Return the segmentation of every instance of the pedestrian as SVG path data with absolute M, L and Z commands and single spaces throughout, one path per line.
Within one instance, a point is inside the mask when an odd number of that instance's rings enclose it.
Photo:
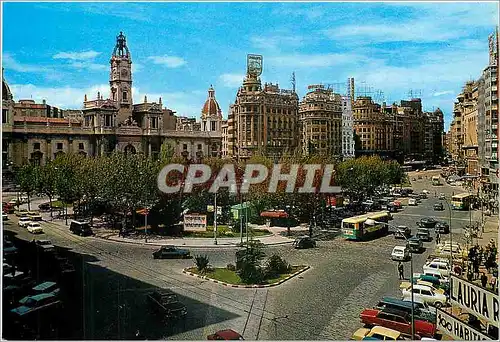
M 404 279 L 404 269 L 403 265 L 401 261 L 399 261 L 398 266 L 399 279 L 402 280 Z
M 479 262 L 477 258 L 476 259 L 475 258 L 473 263 L 474 273 L 474 279 L 475 279 L 479 278 Z
M 488 279 L 485 273 L 483 272 L 482 271 L 481 278 L 481 283 L 483 288 L 486 288 L 486 286 Z
M 492 289 L 493 292 L 495 292 L 496 282 L 497 284 L 497 278 L 494 276 L 492 276 L 490 280 L 490 285 Z
M 436 243 L 439 244 L 440 242 L 440 234 L 437 230 L 436 235 Z

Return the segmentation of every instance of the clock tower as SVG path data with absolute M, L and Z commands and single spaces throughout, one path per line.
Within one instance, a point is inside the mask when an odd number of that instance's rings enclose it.
M 121 31 L 117 38 L 116 44 L 110 61 L 111 66 L 110 81 L 111 90 L 110 95 L 111 100 L 116 103 L 119 109 L 117 120 L 117 124 L 121 123 L 131 116 L 132 116 L 132 83 L 131 64 L 132 64 L 130 52 L 126 44 L 126 38 Z

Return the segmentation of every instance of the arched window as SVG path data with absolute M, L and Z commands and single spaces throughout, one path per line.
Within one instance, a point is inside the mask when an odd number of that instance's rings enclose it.
M 134 146 L 130 144 L 125 147 L 124 152 L 126 155 L 129 154 L 135 154 L 136 152 L 136 150 Z

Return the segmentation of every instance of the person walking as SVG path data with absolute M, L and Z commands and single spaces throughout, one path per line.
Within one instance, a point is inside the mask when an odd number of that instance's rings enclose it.
M 440 234 L 438 230 L 436 233 L 436 244 L 439 244 L 440 242 Z
M 398 266 L 398 270 L 399 278 L 400 280 L 404 280 L 404 269 L 403 265 L 401 261 L 399 261 Z
M 493 292 L 495 292 L 496 285 L 497 283 L 497 279 L 496 277 L 492 275 L 491 279 L 490 280 L 490 284 Z

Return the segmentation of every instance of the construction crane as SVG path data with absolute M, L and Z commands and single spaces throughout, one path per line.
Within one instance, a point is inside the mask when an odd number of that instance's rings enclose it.
M 367 97 L 371 97 L 373 93 L 373 88 L 368 86 L 367 86 L 365 81 L 363 81 L 362 80 L 361 85 L 356 91 L 359 96 Z

